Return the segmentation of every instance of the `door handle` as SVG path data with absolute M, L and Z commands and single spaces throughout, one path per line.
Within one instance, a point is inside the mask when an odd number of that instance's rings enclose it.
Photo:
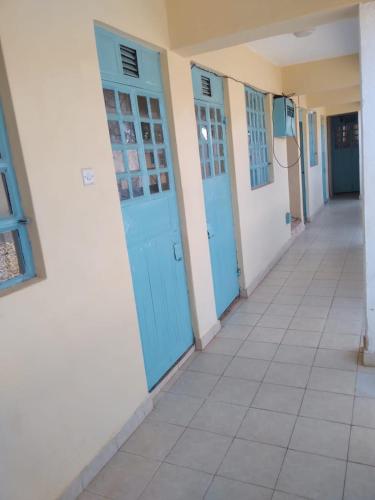
M 211 231 L 213 230 L 207 229 L 207 233 L 208 239 L 212 239 L 214 237 L 214 233 Z
M 181 245 L 180 243 L 174 243 L 173 247 L 174 253 L 174 257 L 176 261 L 181 261 L 183 256 L 182 254 L 182 250 Z

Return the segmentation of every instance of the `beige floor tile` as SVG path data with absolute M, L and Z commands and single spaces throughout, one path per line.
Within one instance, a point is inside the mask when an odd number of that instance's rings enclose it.
M 372 429 L 363 427 L 353 426 L 351 433 L 349 451 L 349 459 L 350 461 L 364 464 L 372 466 L 375 466 L 375 429 Z
M 216 476 L 213 481 L 204 498 L 206 500 L 271 500 L 273 492 L 271 489 L 258 486 L 252 484 L 248 484 L 222 477 Z
M 304 416 L 349 424 L 351 424 L 353 403 L 354 397 L 349 395 L 326 392 L 307 390 L 302 403 L 300 414 Z
M 216 337 L 211 341 L 205 349 L 205 353 L 225 354 L 233 356 L 237 352 L 243 341 L 239 339 L 231 338 L 220 337 Z
M 375 399 L 372 398 L 356 397 L 354 402 L 353 425 L 367 427 L 375 428 Z
M 249 440 L 256 441 L 279 446 L 287 447 L 292 433 L 296 418 L 296 416 L 267 410 L 262 410 L 254 408 L 250 408 L 237 433 L 237 437 Z
M 357 365 L 358 351 L 347 351 L 328 349 L 318 349 L 315 356 L 314 365 L 319 367 L 340 369 L 343 370 L 356 371 Z
M 275 356 L 274 355 L 273 361 L 285 363 L 293 363 L 310 366 L 312 365 L 314 360 L 316 349 L 307 347 L 299 346 L 280 345 Z
M 356 373 L 354 372 L 332 369 L 316 367 L 313 367 L 312 370 L 308 385 L 309 389 L 331 392 L 353 395 L 355 393 Z
M 248 336 L 253 328 L 253 327 L 246 325 L 225 324 L 221 329 L 218 334 L 217 337 L 232 338 L 241 340 L 245 340 Z
M 249 380 L 260 381 L 263 379 L 269 365 L 269 361 L 262 360 L 258 359 L 253 359 L 241 357 L 235 357 L 231 362 L 224 373 L 225 376 L 229 377 L 240 378 Z
M 228 365 L 232 359 L 232 356 L 223 354 L 218 354 L 203 352 L 196 352 L 192 357 L 191 361 L 188 362 L 185 368 L 191 371 L 195 371 L 207 373 L 215 375 L 221 375 L 225 370 Z
M 174 384 L 169 388 L 169 392 L 177 394 L 183 394 L 194 397 L 202 398 L 207 397 L 217 382 L 220 376 L 198 372 L 194 372 L 186 370 L 179 376 Z
M 304 394 L 304 390 L 299 388 L 283 386 L 274 384 L 263 383 L 259 389 L 257 394 L 253 401 L 251 406 L 255 408 L 270 410 L 293 414 L 297 414 L 299 410 L 302 400 Z
M 190 423 L 188 427 L 209 431 L 223 435 L 230 436 L 235 436 L 247 411 L 246 407 L 212 400 L 207 400 L 198 411 Z
M 322 337 L 321 333 L 299 330 L 287 330 L 287 331 L 281 343 L 284 345 L 298 346 L 314 348 L 318 347 Z
M 247 340 L 242 345 L 237 353 L 237 356 L 242 357 L 246 357 L 256 359 L 271 360 L 274 356 L 278 348 L 279 344 L 274 344 L 266 342 L 259 342 L 255 341 Z
M 160 396 L 154 403 L 154 408 L 148 417 L 149 420 L 162 421 L 177 425 L 186 426 L 200 407 L 204 400 L 201 398 L 196 398 L 184 395 L 170 393 L 168 392 L 163 392 Z
M 286 329 L 276 328 L 260 327 L 256 326 L 252 331 L 247 340 L 254 341 L 265 342 L 276 343 L 280 343 L 283 338 Z
M 284 363 L 271 362 L 267 372 L 264 378 L 264 382 L 289 386 L 306 388 L 310 373 L 310 367 L 296 364 Z
M 235 325 L 254 326 L 258 321 L 261 317 L 261 315 L 260 314 L 244 312 L 242 311 L 237 311 L 239 312 L 235 312 L 228 317 L 225 321 L 226 326 L 227 325 L 231 325 L 229 324 Z
M 369 466 L 348 462 L 347 473 L 345 487 L 344 500 L 374 500 L 375 484 L 375 468 Z

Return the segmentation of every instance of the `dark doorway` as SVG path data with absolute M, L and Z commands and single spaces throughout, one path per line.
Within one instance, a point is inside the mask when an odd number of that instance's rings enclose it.
M 330 119 L 331 142 L 331 190 L 333 196 L 349 193 L 359 193 L 360 188 L 359 175 L 359 142 L 358 113 L 351 113 L 334 116 Z

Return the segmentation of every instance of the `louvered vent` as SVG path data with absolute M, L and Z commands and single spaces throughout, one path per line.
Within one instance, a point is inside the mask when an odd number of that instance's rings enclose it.
M 202 90 L 202 94 L 205 96 L 211 97 L 212 96 L 211 85 L 211 79 L 205 76 L 201 76 L 201 82 Z
M 135 49 L 120 44 L 120 51 L 123 71 L 124 75 L 139 78 L 138 62 L 137 57 L 137 53 Z

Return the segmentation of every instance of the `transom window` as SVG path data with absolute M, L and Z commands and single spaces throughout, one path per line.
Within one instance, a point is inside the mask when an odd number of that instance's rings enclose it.
M 337 126 L 335 132 L 335 145 L 336 149 L 340 149 L 354 147 L 358 146 L 359 140 L 359 134 L 358 123 L 352 122 L 344 122 Z
M 122 201 L 162 194 L 170 190 L 170 161 L 166 141 L 166 132 L 162 114 L 162 108 L 159 96 L 147 94 L 137 90 L 121 91 L 111 88 L 104 88 L 103 91 L 108 120 L 108 126 L 120 199 Z
M 204 179 L 225 174 L 227 170 L 225 150 L 225 120 L 222 107 L 201 103 L 195 103 L 195 109 L 200 158 L 202 179 Z
M 246 108 L 247 114 L 248 140 L 249 150 L 250 170 L 251 188 L 255 188 L 269 184 L 271 181 L 269 155 L 267 140 L 267 134 L 265 110 L 265 96 L 262 92 L 256 91 L 249 87 L 245 87 Z
M 22 210 L 15 174 L 12 166 L 4 119 L 0 105 L 0 290 L 13 286 L 34 276 L 34 269 L 32 259 L 31 248 L 26 227 L 27 221 Z

